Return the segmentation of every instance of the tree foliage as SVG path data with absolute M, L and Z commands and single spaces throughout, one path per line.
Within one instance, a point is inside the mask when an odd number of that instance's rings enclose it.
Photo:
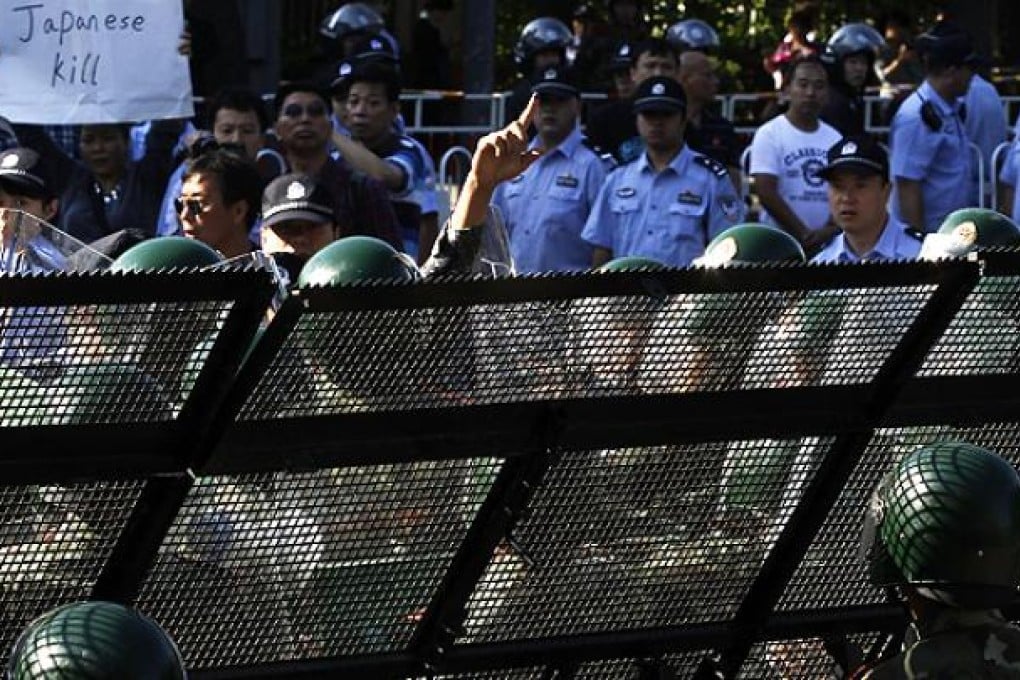
M 852 21 L 867 21 L 876 25 L 888 11 L 895 9 L 903 12 L 916 21 L 918 29 L 930 23 L 938 7 L 946 3 L 936 0 L 864 0 L 778 2 L 763 0 L 690 0 L 684 1 L 652 0 L 645 3 L 645 15 L 653 35 L 663 35 L 671 24 L 685 18 L 700 18 L 717 29 L 723 46 L 721 60 L 725 79 L 724 88 L 733 91 L 751 91 L 770 88 L 771 82 L 761 67 L 762 57 L 773 50 L 786 32 L 786 20 L 795 7 L 812 7 L 818 16 L 817 35 L 823 40 L 845 22 Z M 558 16 L 568 22 L 574 3 L 570 1 L 541 3 L 527 0 L 499 0 L 497 7 L 496 45 L 497 67 L 496 82 L 505 85 L 514 78 L 512 48 L 522 27 L 540 11 Z M 595 5 L 604 11 L 604 3 L 595 1 Z

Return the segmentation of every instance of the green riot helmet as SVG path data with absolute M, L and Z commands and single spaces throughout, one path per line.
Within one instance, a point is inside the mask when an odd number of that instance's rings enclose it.
M 868 562 L 872 582 L 880 586 L 910 584 L 922 595 L 948 605 L 969 609 L 996 608 L 1014 600 L 1020 580 L 1020 478 L 1011 464 L 990 451 L 966 442 L 942 442 L 923 447 L 905 456 L 875 489 L 867 509 L 861 541 L 862 555 Z
M 705 254 L 695 262 L 699 265 L 712 267 L 733 263 L 806 262 L 805 253 L 796 239 L 786 232 L 774 227 L 758 223 L 744 223 L 728 228 L 713 239 L 706 248 Z
M 187 677 L 180 651 L 167 633 L 152 620 L 137 611 L 116 603 L 97 601 L 72 603 L 57 608 L 35 619 L 19 637 L 12 651 L 8 667 L 8 677 L 12 680 L 120 680 L 128 678 L 135 680 L 182 680 Z
M 951 236 L 954 242 L 965 248 L 967 252 L 986 248 L 1015 246 L 1020 244 L 1020 228 L 1009 218 L 996 211 L 982 208 L 965 208 L 950 213 L 939 228 L 938 233 Z
M 313 255 L 303 267 L 297 281 L 298 286 L 335 286 L 373 280 L 384 281 L 412 282 L 420 279 L 420 272 L 411 260 L 382 240 L 365 236 L 350 236 L 335 241 Z
M 640 256 L 625 256 L 613 259 L 597 268 L 596 271 L 601 272 L 613 272 L 636 271 L 657 271 L 667 269 L 666 265 L 654 259 Z
M 215 250 L 199 240 L 177 236 L 168 236 L 150 239 L 131 247 L 117 258 L 110 267 L 111 271 L 144 271 L 177 268 L 201 268 L 219 263 L 224 258 Z

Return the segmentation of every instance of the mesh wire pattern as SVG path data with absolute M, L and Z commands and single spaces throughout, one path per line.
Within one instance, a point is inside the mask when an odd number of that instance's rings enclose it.
M 204 668 L 399 650 L 405 647 L 498 471 L 500 460 L 478 460 L 327 469 L 314 472 L 200 478 L 164 541 L 160 556 L 142 591 L 138 606 L 163 625 L 178 643 L 190 668 Z
M 919 372 L 920 377 L 999 374 L 1016 372 L 1020 367 L 1020 277 L 988 276 L 981 279 L 927 357 Z
M 0 486 L 0 603 L 3 615 L 0 619 L 0 659 L 5 660 L 14 641 L 30 621 L 58 605 L 87 598 L 111 552 L 141 491 L 142 481 L 96 482 L 65 485 Z
M 699 392 L 806 385 L 851 385 L 869 382 L 934 290 L 932 284 L 788 293 L 755 292 L 583 298 L 577 300 L 488 304 L 428 309 L 364 309 L 304 313 L 240 409 L 241 421 L 454 406 L 463 404 L 482 405 L 543 400 Z
M 860 555 L 861 528 L 867 502 L 880 480 L 901 458 L 920 447 L 941 441 L 962 441 L 988 448 L 1016 464 L 1020 463 L 1020 426 L 1016 423 L 999 423 L 971 428 L 957 428 L 946 426 L 882 429 L 877 432 L 828 515 L 822 527 L 790 581 L 776 609 L 783 611 L 886 603 L 883 592 L 869 582 L 866 563 Z
M 186 303 L 176 302 L 0 308 L 0 426 L 62 425 L 165 422 L 175 419 L 196 381 L 217 333 L 233 304 L 229 301 L 195 301 Z
M 835 678 L 844 677 L 843 669 L 839 669 L 833 658 L 825 648 L 824 642 L 817 638 L 807 639 L 779 640 L 759 643 L 754 645 L 738 677 L 747 680 L 785 680 L 795 678 Z M 868 654 L 874 646 L 884 640 L 884 633 L 861 633 L 847 636 L 846 641 L 861 657 Z
M 810 479 L 817 460 L 815 449 L 827 447 L 826 441 L 813 439 L 807 442 L 767 440 L 615 450 L 565 452 L 550 469 L 513 536 L 498 549 L 469 602 L 464 644 L 726 620 L 732 615 L 787 518 L 782 501 Z

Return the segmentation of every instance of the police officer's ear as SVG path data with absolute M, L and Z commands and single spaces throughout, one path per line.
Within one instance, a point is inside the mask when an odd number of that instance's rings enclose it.
M 42 204 L 42 217 L 44 221 L 52 223 L 56 217 L 59 210 L 59 199 L 54 197 L 55 198 L 43 199 Z

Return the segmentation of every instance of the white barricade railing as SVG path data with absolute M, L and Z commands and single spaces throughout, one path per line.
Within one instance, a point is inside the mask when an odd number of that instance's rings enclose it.
M 998 179 L 999 173 L 1002 163 L 1008 162 L 1008 156 L 1012 143 L 1007 141 L 998 145 L 993 152 L 991 158 L 991 172 L 992 176 L 989 180 L 991 184 L 990 189 L 991 204 L 989 207 L 993 209 L 998 209 L 999 205 L 999 184 Z M 1012 206 L 1004 206 L 1008 215 L 1012 210 Z
M 464 168 L 465 175 L 470 165 L 472 157 L 472 152 L 464 146 L 454 146 L 447 150 L 440 159 L 437 172 L 438 176 L 436 188 L 440 203 L 439 208 L 439 225 L 445 224 L 451 212 L 451 206 L 455 205 L 464 178 L 452 182 L 449 170 L 449 166 L 452 160 L 463 157 L 465 163 Z
M 740 166 L 742 171 L 741 178 L 741 195 L 745 200 L 749 197 L 750 193 L 751 178 L 750 173 L 750 163 L 751 147 L 749 146 L 742 151 L 740 158 Z

